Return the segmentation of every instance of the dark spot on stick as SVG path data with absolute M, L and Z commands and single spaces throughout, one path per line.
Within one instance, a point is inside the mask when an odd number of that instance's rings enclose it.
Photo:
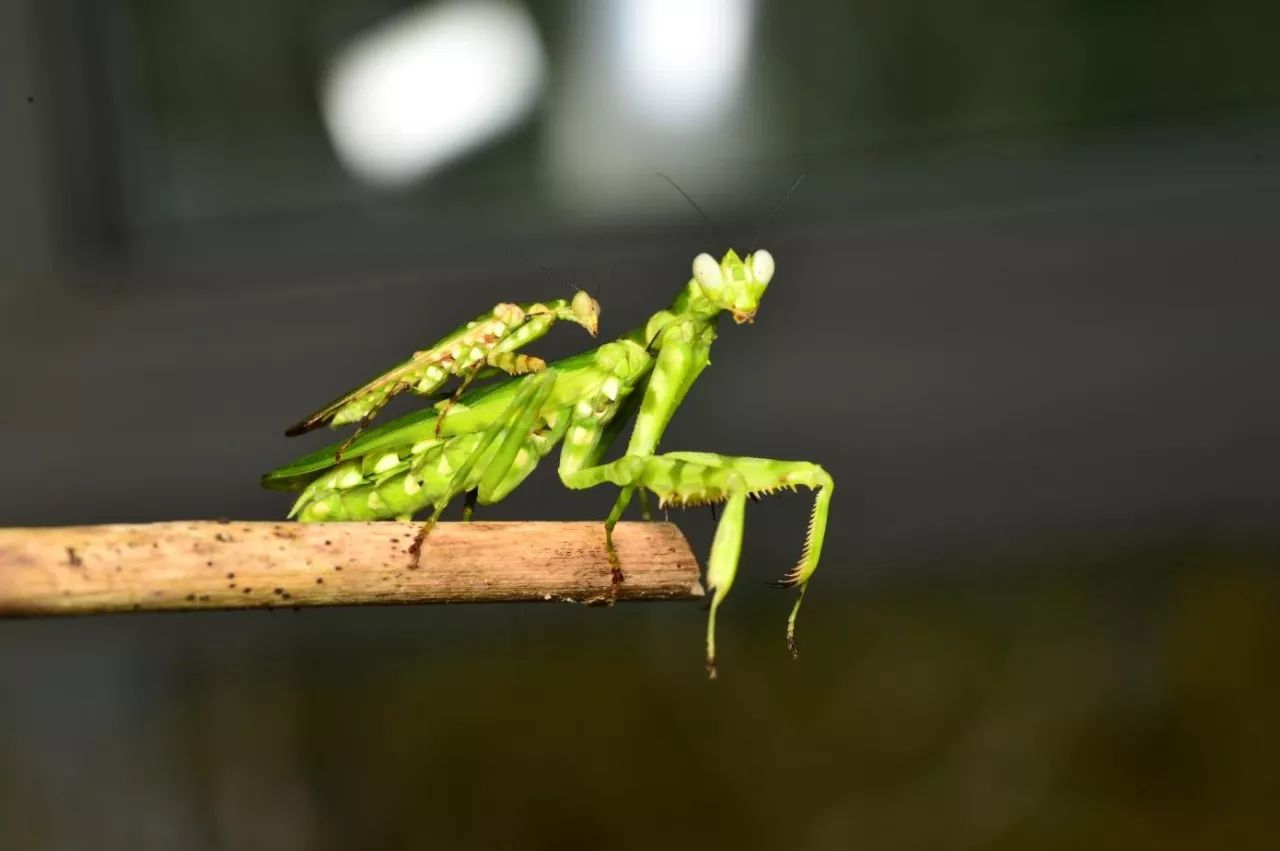
M 315 581 L 317 585 L 321 585 L 325 583 L 322 577 L 317 577 Z
M 233 572 L 228 572 L 226 575 L 228 579 L 234 579 L 236 574 Z
M 195 601 L 196 597 L 195 593 L 190 593 L 186 596 L 186 600 L 189 602 Z
M 83 560 L 77 553 L 74 547 L 66 547 L 68 565 L 72 567 L 79 567 L 83 566 Z
M 230 524 L 228 523 L 232 522 L 228 518 L 224 517 L 220 517 L 216 519 L 216 523 L 224 525 Z
M 223 533 L 215 533 L 215 540 L 219 542 L 228 543 L 233 541 L 232 537 L 228 535 L 224 535 Z

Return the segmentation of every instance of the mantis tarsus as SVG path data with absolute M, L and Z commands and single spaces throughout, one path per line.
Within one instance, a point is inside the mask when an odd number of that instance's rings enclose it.
M 789 648 L 795 653 L 795 623 L 805 589 L 819 563 L 834 482 L 818 464 L 696 452 L 656 452 L 661 436 L 688 390 L 706 366 L 720 317 L 728 313 L 737 324 L 751 323 L 776 268 L 772 255 L 760 249 L 743 259 L 730 249 L 719 262 L 705 252 L 694 259 L 691 278 L 668 307 L 653 314 L 644 325 L 586 352 L 547 365 L 514 350 L 544 334 L 557 317 L 571 319 L 595 334 L 599 305 L 582 291 L 570 301 L 498 306 L 377 379 L 320 410 L 289 431 L 294 434 L 322 424 L 358 421 L 363 428 L 391 394 L 407 389 L 430 395 L 454 375 L 461 380 L 460 390 L 487 370 L 501 370 L 514 375 L 358 434 L 339 445 L 326 447 L 263 476 L 264 487 L 302 491 L 289 514 L 301 521 L 403 519 L 431 508 L 419 545 L 450 501 L 465 494 L 464 519 L 475 504 L 495 504 L 513 491 L 557 444 L 562 444 L 558 472 L 565 486 L 579 490 L 609 483 L 622 488 L 603 526 L 616 581 L 624 581 L 612 548 L 612 531 L 638 488 L 654 492 L 663 507 L 723 503 L 707 565 L 706 583 L 711 595 L 706 638 L 707 670 L 715 677 L 715 619 L 735 577 L 740 556 L 746 500 L 768 492 L 805 486 L 817 493 L 799 562 L 776 584 L 799 590 L 785 629 Z M 601 458 L 634 415 L 635 423 L 624 455 L 607 463 Z

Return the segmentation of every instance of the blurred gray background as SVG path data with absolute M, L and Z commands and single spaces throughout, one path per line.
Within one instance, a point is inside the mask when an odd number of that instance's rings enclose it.
M 258 475 L 331 438 L 280 436 L 301 415 L 499 300 L 532 300 L 601 287 L 603 335 L 619 334 L 671 300 L 698 252 L 769 247 L 779 267 L 755 325 L 724 328 L 709 368 L 677 414 L 663 447 L 817 460 L 838 482 L 827 546 L 801 620 L 802 659 L 792 664 L 781 639 L 789 598 L 765 586 L 799 553 L 808 501 L 801 495 L 750 506 L 741 576 L 721 618 L 722 680 L 702 680 L 702 613 L 694 606 L 523 606 L 223 613 L 0 623 L 0 848 L 786 847 L 805 848 L 1272 847 L 1280 782 L 1280 598 L 1276 471 L 1280 185 L 1280 7 L 1259 2 L 752 2 L 483 3 L 11 0 L 0 4 L 0 439 L 7 447 L 0 524 L 33 525 L 284 515 L 290 497 L 257 489 Z M 603 518 L 612 494 L 563 490 L 550 463 L 488 518 Z M 672 514 L 704 556 L 713 520 L 702 510 Z M 560 357 L 588 345 L 575 329 L 556 329 L 536 353 Z M 657 173 L 672 175 L 714 220 L 710 228 Z M 768 211 L 800 172 L 807 177 L 770 220 Z

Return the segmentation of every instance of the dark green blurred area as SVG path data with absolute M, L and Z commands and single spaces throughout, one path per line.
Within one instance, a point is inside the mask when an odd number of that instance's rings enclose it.
M 1029 0 L 959 4 L 938 0 L 826 2 L 804 4 L 766 3 L 758 10 L 763 37 L 754 57 L 770 86 L 786 90 L 788 144 L 802 144 L 806 135 L 874 128 L 877 135 L 919 143 L 921 137 L 999 130 L 1046 128 L 1162 117 L 1174 119 L 1275 106 L 1280 97 L 1280 60 L 1274 52 L 1274 34 L 1280 27 L 1280 8 L 1247 0 L 1156 2 L 1149 0 Z M 228 138 L 286 131 L 315 132 L 315 77 L 340 35 L 412 3 L 285 0 L 267 6 L 247 0 L 226 0 L 215 16 L 198 0 L 137 0 L 126 4 L 142 92 L 155 123 L 171 132 Z M 585 3 L 535 2 L 528 6 L 541 23 L 553 55 Z
M 1280 835 L 1280 508 L 1275 495 L 1280 244 L 1280 3 L 867 1 L 759 4 L 746 98 L 770 119 L 746 148 L 704 152 L 669 167 L 734 241 L 753 234 L 796 173 L 810 175 L 764 231 L 781 270 L 754 327 L 724 331 L 709 371 L 683 404 L 664 447 L 813 458 L 838 481 L 826 552 L 800 620 L 801 660 L 791 662 L 781 639 L 789 598 L 763 586 L 797 555 L 807 504 L 799 498 L 749 507 L 743 569 L 721 616 L 721 680 L 708 684 L 700 667 L 705 613 L 692 606 L 515 606 L 249 612 L 0 623 L 0 849 L 766 848 L 773 849 L 1272 849 Z M 672 294 L 708 237 L 696 214 L 656 178 L 594 207 L 575 201 L 549 155 L 575 82 L 604 72 L 573 60 L 600 3 L 531 3 L 551 71 L 546 105 L 510 134 L 414 185 L 377 193 L 342 169 L 319 114 L 318 79 L 337 46 L 411 2 L 26 1 L 0 5 L 0 396 L 0 442 L 8 447 L 0 524 L 21 525 L 284 514 L 288 501 L 257 489 L 258 474 L 306 451 L 278 434 L 306 410 L 494 301 L 562 294 L 565 278 L 602 292 L 606 334 L 642 320 Z M 602 518 L 611 494 L 568 494 L 547 468 L 486 518 Z M 713 528 L 706 512 L 673 515 L 704 556 Z M 538 354 L 568 354 L 581 340 L 555 337 Z

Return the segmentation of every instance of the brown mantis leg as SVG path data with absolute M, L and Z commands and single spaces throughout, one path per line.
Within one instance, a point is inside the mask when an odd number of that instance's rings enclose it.
M 449 410 L 456 402 L 484 365 L 484 362 L 478 362 L 476 366 L 467 372 L 455 390 L 439 410 L 435 428 L 435 436 L 440 438 L 441 428 Z
M 343 454 L 369 426 L 371 422 L 392 397 L 410 386 L 399 381 L 385 396 L 373 405 L 370 409 L 358 422 L 354 430 L 336 449 L 334 459 L 336 463 L 340 462 Z

